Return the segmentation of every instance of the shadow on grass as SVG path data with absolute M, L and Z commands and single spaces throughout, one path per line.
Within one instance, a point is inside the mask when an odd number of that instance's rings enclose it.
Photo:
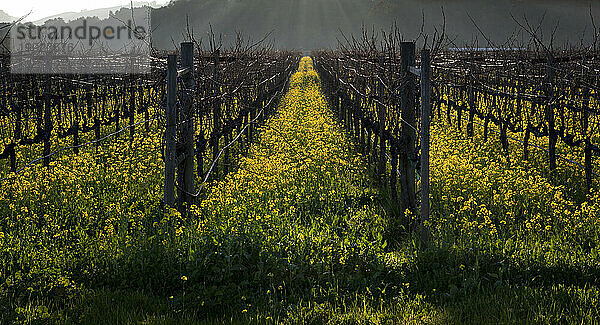
M 455 323 L 556 322 L 578 322 L 597 319 L 600 302 L 599 286 L 600 270 L 596 267 L 576 267 L 559 265 L 543 266 L 538 263 L 511 259 L 505 256 L 466 248 L 448 247 L 434 247 L 417 254 L 408 248 L 386 253 L 378 259 L 354 260 L 360 266 L 349 268 L 333 262 L 326 268 L 331 274 L 324 269 L 310 271 L 311 265 L 295 266 L 303 271 L 293 272 L 293 265 L 283 259 L 275 259 L 263 267 L 270 272 L 258 272 L 260 266 L 248 264 L 244 271 L 235 272 L 219 281 L 209 282 L 216 274 L 205 269 L 202 284 L 195 282 L 185 288 L 181 285 L 163 291 L 159 290 L 142 291 L 134 286 L 124 290 L 106 286 L 78 301 L 69 308 L 69 314 L 78 316 L 77 321 L 92 323 L 116 321 L 162 323 L 182 322 L 223 323 L 259 323 L 282 322 L 320 324 L 330 322 L 334 323 L 413 322 Z

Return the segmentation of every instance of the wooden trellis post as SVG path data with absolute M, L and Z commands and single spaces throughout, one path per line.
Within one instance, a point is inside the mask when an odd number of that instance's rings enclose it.
M 51 86 L 50 84 L 51 80 L 49 77 L 45 84 L 44 91 L 44 133 L 43 144 L 44 142 L 43 151 L 43 155 L 44 157 L 43 162 L 43 166 L 49 166 L 50 161 L 50 157 L 51 143 L 50 145 L 52 126 L 51 98 L 50 96 Z
M 177 82 L 177 55 L 168 55 L 167 86 L 166 124 L 165 141 L 165 166 L 164 189 L 164 204 L 171 207 L 174 205 L 175 195 L 175 178 L 176 156 L 176 112 Z
M 400 189 L 400 206 L 403 212 L 407 210 L 414 212 L 416 208 L 415 169 L 412 164 L 415 160 L 416 124 L 415 88 L 416 78 L 409 69 L 415 65 L 415 42 L 401 42 L 401 72 L 403 84 L 401 89 L 401 113 L 402 123 L 400 140 L 401 144 L 399 155 L 399 163 L 400 177 L 399 181 Z
M 178 165 L 179 192 L 178 201 L 179 199 L 180 212 L 184 212 L 184 203 L 189 207 L 193 202 L 193 198 L 190 194 L 194 192 L 194 95 L 194 57 L 193 53 L 194 51 L 192 42 L 185 42 L 181 44 L 181 61 L 183 88 L 182 93 L 182 101 L 181 110 L 179 116 L 180 125 L 179 144 L 180 150 L 183 155 L 183 161 Z
M 468 136 L 472 138 L 474 135 L 474 131 L 473 126 L 475 113 L 476 109 L 475 105 L 476 105 L 474 89 L 473 63 L 469 67 L 469 77 L 468 75 L 469 81 L 468 91 L 469 111 L 469 118 L 467 126 L 467 132 Z
M 548 54 L 548 59 L 546 73 L 546 82 L 545 93 L 547 100 L 546 105 L 546 116 L 548 125 L 549 139 L 549 164 L 550 170 L 556 169 L 556 144 L 558 136 L 556 132 L 555 125 L 554 109 L 555 105 L 552 101 L 553 101 L 553 72 L 553 59 L 552 54 Z
M 134 71 L 135 63 L 135 59 L 133 56 L 131 59 L 131 74 L 129 77 L 129 88 L 130 86 L 129 93 L 129 128 L 130 128 L 129 132 L 130 140 L 129 138 L 130 143 L 133 143 L 135 131 L 135 125 L 134 127 L 135 119 L 135 115 L 136 97 L 135 95 L 136 91 L 135 78 L 133 74 L 135 70 Z
M 120 105 L 119 100 L 120 96 L 118 96 L 119 86 L 114 86 L 116 87 L 112 87 L 112 96 L 115 103 L 114 107 L 115 121 L 115 131 L 121 130 L 120 129 Z M 120 134 L 118 132 L 114 137 L 118 138 Z
M 74 152 L 75 154 L 79 154 L 79 130 L 80 114 L 79 103 L 77 97 L 77 95 L 72 95 L 73 108 L 74 112 L 75 119 L 73 122 L 73 140 Z
M 376 80 L 376 95 L 378 99 L 376 106 L 378 110 L 377 114 L 379 119 L 379 147 L 378 172 L 381 184 L 385 183 L 386 159 L 386 139 L 385 135 L 386 125 L 386 118 L 385 120 L 386 108 L 382 102 L 384 90 L 384 86 L 381 81 Z M 380 74 L 384 68 L 384 63 L 385 61 L 383 57 L 378 57 L 378 65 L 377 74 Z
M 144 116 L 144 127 L 147 134 L 150 130 L 149 103 L 147 98 L 146 89 L 145 85 L 142 82 L 142 86 L 139 89 L 139 97 L 143 108 Z
M 421 218 L 421 243 L 424 247 L 428 239 L 429 235 L 424 223 L 429 219 L 429 213 L 430 209 L 429 202 L 429 153 L 430 131 L 431 92 L 430 51 L 424 48 L 421 52 L 421 73 L 420 77 L 421 81 L 421 206 L 420 210 Z
M 219 98 L 215 98 L 220 95 L 219 74 L 219 61 L 220 51 L 216 50 L 213 57 L 214 63 L 214 67 L 213 76 L 214 80 L 213 87 L 213 96 L 215 96 L 213 110 L 213 128 L 211 136 L 211 144 L 213 151 L 213 162 L 217 159 L 219 151 L 219 135 L 221 127 L 220 125 L 221 117 L 221 102 Z M 215 163 L 211 176 L 212 179 L 218 179 L 219 172 L 218 163 Z
M 206 94 L 205 82 L 200 87 L 196 86 L 195 91 L 195 95 L 198 99 L 196 103 L 198 108 L 195 116 L 198 129 L 198 134 L 196 138 L 196 172 L 199 177 L 204 178 L 204 156 L 207 142 L 204 133 L 203 120 L 205 112 L 205 106 L 203 101 L 199 99 Z
M 90 91 L 88 99 L 88 105 L 92 106 L 94 114 L 93 120 L 94 126 L 94 137 L 95 141 L 97 141 L 95 145 L 97 151 L 100 146 L 100 142 L 97 140 L 99 140 L 101 136 L 101 129 L 99 116 L 98 103 L 98 95 L 93 96 Z M 99 92 L 99 88 L 95 90 L 97 91 L 95 92 Z M 96 100 L 93 99 L 95 98 Z
M 22 115 L 23 103 L 20 101 L 14 100 L 14 97 L 12 101 L 16 111 L 16 116 L 15 127 L 14 131 L 15 139 L 21 139 L 22 137 Z
M 587 85 L 583 85 L 582 94 L 582 133 L 584 136 L 584 157 L 585 179 L 587 194 L 591 193 L 592 188 L 593 184 L 592 175 L 592 147 L 588 133 L 589 123 L 589 112 L 590 90 Z M 585 80 L 586 78 L 585 68 L 582 68 L 582 80 Z M 581 63 L 585 63 L 585 57 L 583 57 Z M 581 66 L 585 66 L 584 64 Z

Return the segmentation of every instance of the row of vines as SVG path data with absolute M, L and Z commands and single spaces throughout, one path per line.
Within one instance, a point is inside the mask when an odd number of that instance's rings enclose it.
M 496 48 L 442 49 L 433 45 L 431 66 L 432 72 L 432 105 L 431 118 L 446 118 L 447 122 L 473 138 L 475 127 L 482 127 L 485 142 L 491 133 L 499 136 L 506 162 L 517 159 L 530 160 L 531 149 L 542 151 L 547 159 L 549 172 L 557 168 L 557 160 L 583 170 L 588 191 L 594 186 L 594 157 L 600 154 L 600 96 L 600 68 L 595 51 L 590 49 L 540 50 L 515 48 L 505 49 Z M 401 211 L 416 210 L 415 182 L 420 171 L 418 142 L 423 131 L 419 129 L 419 108 L 418 57 L 415 53 L 415 43 L 397 41 L 393 36 L 379 46 L 372 40 L 355 41 L 340 51 L 315 53 L 317 67 L 327 87 L 331 103 L 362 150 L 369 158 L 377 173 L 390 190 L 395 201 L 397 197 Z M 511 156 L 509 141 L 522 146 L 523 155 L 518 157 Z M 557 146 L 565 149 L 557 153 Z
M 104 142 L 127 135 L 132 143 L 135 136 L 149 136 L 151 130 L 162 130 L 166 127 L 165 110 L 167 98 L 167 54 L 153 53 L 151 74 L 119 75 L 27 75 L 10 73 L 10 57 L 3 56 L 0 75 L 0 179 L 8 181 L 31 165 L 38 164 L 49 166 L 56 155 L 69 154 L 78 155 L 81 149 L 100 145 Z M 265 119 L 265 115 L 273 110 L 297 59 L 296 53 L 275 51 L 266 47 L 237 45 L 225 50 L 214 45 L 206 49 L 195 43 L 194 50 L 193 89 L 180 84 L 175 95 L 177 111 L 181 111 L 182 101 L 185 96 L 193 96 L 193 115 L 178 119 L 176 129 L 178 133 L 185 122 L 193 123 L 195 131 L 193 140 L 194 152 L 198 177 L 203 179 L 212 165 L 211 179 L 216 179 L 231 169 L 230 150 L 244 150 L 252 137 L 256 124 Z M 238 137 L 236 147 L 230 143 L 243 128 L 244 134 Z M 164 138 L 155 149 L 164 151 Z M 257 115 L 263 108 L 267 108 L 265 114 Z M 183 144 L 179 143 L 176 150 L 181 151 Z M 213 164 L 218 157 L 223 158 Z
M 493 124 L 497 130 L 508 161 L 519 158 L 509 156 L 509 141 L 519 141 L 523 147 L 522 159 L 529 160 L 531 146 L 531 136 L 547 140 L 547 146 L 538 148 L 548 152 L 549 170 L 557 168 L 557 159 L 562 159 L 585 169 L 587 188 L 592 188 L 593 166 L 593 156 L 600 154 L 600 110 L 600 70 L 596 52 L 583 49 L 575 49 L 556 51 L 535 51 L 523 49 L 500 51 L 449 51 L 440 56 L 434 66 L 434 72 L 438 77 L 436 97 L 439 117 L 443 109 L 450 123 L 454 122 L 460 130 L 466 124 L 466 133 L 472 137 L 476 118 L 482 122 L 486 140 Z M 584 161 L 570 160 L 557 154 L 558 141 L 569 147 L 584 149 Z

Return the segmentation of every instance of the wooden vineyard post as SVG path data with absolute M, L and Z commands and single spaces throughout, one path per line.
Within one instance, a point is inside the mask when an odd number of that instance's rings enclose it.
M 2 104 L 0 107 L 0 109 L 4 110 L 8 110 L 9 105 L 8 104 L 8 96 L 9 92 L 8 91 L 9 88 L 8 83 L 9 85 L 8 78 L 9 78 L 8 74 L 3 71 L 4 67 L 2 62 L 0 62 L 0 74 L 2 77 L 1 79 L 2 83 L 2 87 L 0 90 L 0 96 L 2 96 Z
M 231 139 L 231 134 L 233 127 L 229 124 L 231 120 L 230 117 L 230 112 L 227 108 L 226 113 L 227 127 L 224 128 L 224 135 L 223 133 L 225 148 L 224 146 L 223 165 L 223 176 L 225 176 L 229 173 L 229 169 L 230 161 L 229 163 L 230 155 L 230 150 L 228 145 Z M 226 103 L 226 107 L 233 107 L 233 100 L 229 99 Z
M 21 128 L 22 110 L 22 106 L 23 104 L 19 101 L 14 101 L 14 98 L 12 102 L 15 106 L 16 112 L 16 118 L 14 135 L 15 141 L 17 141 L 22 138 L 21 137 Z M 16 157 L 14 147 L 15 149 L 15 144 L 14 142 L 8 146 L 12 146 L 12 153 L 10 163 L 11 168 L 10 171 L 12 172 L 16 172 Z
M 80 116 L 79 103 L 77 97 L 77 95 L 73 95 L 72 98 L 73 103 L 73 107 L 75 119 L 73 123 L 74 132 L 73 135 L 73 140 L 74 152 L 75 154 L 79 154 L 79 130 Z
M 373 163 L 377 169 L 378 159 L 378 144 L 381 138 L 379 132 L 377 125 L 373 125 L 373 136 L 372 149 L 370 158 Z M 378 107 L 373 95 L 369 95 L 367 101 L 368 102 L 367 106 L 370 111 L 374 114 L 377 119 L 373 121 L 377 123 L 378 119 L 376 114 L 378 114 Z M 366 89 L 364 88 L 369 87 L 372 91 L 376 91 L 377 85 L 374 80 L 375 79 L 372 75 L 369 79 L 364 78 L 364 85 L 365 87 L 361 87 L 361 89 Z M 377 174 L 379 172 L 376 170 Z M 377 180 L 379 181 L 379 176 Z
M 196 138 L 196 166 L 197 170 L 196 172 L 198 176 L 204 179 L 204 172 L 203 168 L 204 162 L 204 155 L 206 148 L 206 140 L 204 135 L 203 120 L 205 109 L 204 103 L 201 99 L 205 94 L 205 83 L 203 83 L 201 87 L 195 87 L 195 96 L 197 96 L 197 102 L 198 108 L 197 113 L 195 117 L 198 128 L 198 134 Z
M 175 193 L 175 178 L 176 156 L 176 109 L 175 111 L 177 92 L 177 55 L 169 55 L 167 63 L 168 64 L 167 77 L 167 94 L 166 117 L 165 150 L 165 166 L 164 189 L 164 204 L 171 207 L 174 205 Z
M 266 88 L 266 83 L 264 79 L 266 78 L 265 74 L 261 71 L 258 75 L 259 76 L 258 81 L 258 85 L 257 92 L 258 90 L 257 101 L 257 105 L 254 105 L 251 117 L 251 120 L 257 120 L 250 125 L 252 132 L 252 137 L 254 137 L 255 132 L 257 129 L 257 122 L 260 122 L 260 118 L 265 115 L 263 114 L 257 118 L 258 114 L 264 109 L 265 94 Z
M 142 82 L 142 86 L 139 89 L 139 97 L 143 108 L 144 116 L 144 127 L 147 134 L 150 130 L 150 123 L 149 118 L 150 120 L 149 111 L 149 104 L 145 92 L 146 92 L 146 88 L 144 84 Z
M 365 150 L 366 144 L 366 134 L 364 122 L 362 109 L 360 100 L 355 100 L 353 104 L 355 110 L 359 115 L 358 122 L 360 150 L 360 152 L 365 153 L 366 149 Z
M 220 95 L 219 74 L 219 61 L 220 51 L 216 50 L 214 53 L 214 69 L 213 76 L 214 80 L 213 85 L 213 96 L 215 97 L 214 101 L 213 112 L 213 128 L 211 136 L 211 144 L 213 151 L 213 162 L 217 159 L 219 151 L 219 135 L 220 131 L 221 109 L 221 104 L 220 99 L 216 98 Z M 218 179 L 219 172 L 218 163 L 215 163 L 212 173 L 212 179 Z
M 250 108 L 249 106 L 248 121 L 248 134 L 249 142 L 250 144 L 254 136 L 254 126 L 253 122 L 257 111 L 261 96 L 259 92 L 260 92 L 259 84 L 261 80 L 261 75 L 257 73 L 255 82 L 256 84 L 256 97 L 252 102 L 252 104 Z
M 472 63 L 469 67 L 469 84 L 468 88 L 469 114 L 469 118 L 467 126 L 467 135 L 472 138 L 474 135 L 474 131 L 473 126 L 476 107 L 475 106 L 474 86 L 473 67 Z
M 450 98 L 453 93 L 453 90 L 454 88 L 450 86 L 448 86 L 447 99 L 447 104 L 446 117 L 449 125 L 452 126 L 451 111 L 451 110 L 453 107 L 453 103 Z M 456 84 L 458 83 L 456 79 L 456 77 L 454 77 L 454 84 Z
M 376 104 L 377 109 L 378 107 L 379 127 L 379 141 L 380 147 L 378 163 L 378 172 L 381 184 L 383 185 L 385 181 L 386 153 L 386 138 L 384 133 L 386 126 L 386 122 L 385 118 L 386 108 L 381 101 L 383 96 L 383 92 L 384 88 L 381 82 L 376 81 L 376 95 L 379 100 Z M 376 72 L 379 73 L 383 67 L 384 61 L 383 57 L 379 57 L 378 61 L 380 69 Z
M 336 98 L 336 102 L 335 109 L 337 114 L 341 114 L 342 104 L 344 99 L 343 99 L 347 94 L 348 90 L 345 85 L 342 89 L 342 91 L 338 91 L 338 94 Z M 343 70 L 340 70 L 338 77 L 338 78 L 342 78 L 341 77 L 343 73 Z M 342 87 L 340 80 L 342 79 L 338 79 L 336 80 L 340 86 L 338 87 Z
M 13 107 L 15 107 L 16 113 L 16 118 L 15 125 L 14 136 L 16 140 L 21 139 L 22 133 L 22 113 L 23 103 L 19 100 L 14 100 L 13 98 L 12 104 L 13 102 Z
M 346 98 L 342 103 L 341 111 L 344 122 L 344 124 L 346 128 L 346 131 L 349 135 L 351 131 L 349 119 L 350 119 L 350 112 L 349 105 L 351 100 L 350 98 Z
M 50 145 L 52 127 L 51 96 L 50 98 L 51 84 L 51 80 L 49 75 L 46 81 L 44 89 L 44 133 L 43 144 L 44 142 L 43 151 L 43 166 L 49 167 L 50 162 L 50 157 L 51 143 Z
M 549 144 L 549 164 L 550 170 L 556 169 L 556 142 L 558 136 L 555 129 L 554 106 L 556 106 L 552 103 L 553 97 L 553 61 L 552 54 L 548 54 L 548 58 L 546 74 L 546 85 L 545 94 L 547 99 L 546 106 L 546 116 L 548 124 Z
M 334 76 L 334 88 L 339 90 L 335 93 L 335 97 L 334 112 L 335 112 L 339 114 L 340 102 L 341 101 L 340 86 L 339 77 L 340 79 L 340 67 L 338 58 L 335 58 L 335 72 L 333 78 Z
M 115 121 L 115 131 L 119 131 L 120 129 L 120 109 L 118 91 L 118 86 L 114 86 L 116 87 L 112 87 L 112 96 L 115 103 L 114 107 Z M 120 133 L 117 133 L 114 137 L 119 138 Z
M 347 99 L 342 102 L 341 112 L 344 123 L 344 125 L 346 129 L 346 133 L 350 134 L 351 131 L 349 121 L 350 112 L 348 107 L 351 100 L 351 98 L 345 98 Z
M 447 99 L 444 99 L 442 94 L 448 92 L 446 91 L 447 87 L 447 86 L 441 85 L 439 86 L 440 90 L 436 97 L 438 101 L 437 106 L 437 119 L 440 120 L 441 120 L 442 103 Z M 447 105 L 447 101 L 444 103 L 446 104 L 446 108 L 448 109 Z
M 360 126 L 360 110 L 358 110 L 358 106 L 353 103 L 351 103 L 351 108 L 354 112 L 354 119 L 353 124 L 354 132 L 354 136 L 357 143 L 360 141 L 360 135 L 361 131 Z
M 243 126 L 247 128 L 245 129 L 246 145 L 248 145 L 244 147 L 249 150 L 249 145 L 251 142 L 250 124 L 251 118 L 250 119 L 251 113 L 251 106 L 253 105 L 252 96 L 252 92 L 248 90 L 247 90 L 243 92 L 243 105 L 246 112 L 244 116 Z
M 519 64 L 517 64 L 517 71 L 515 80 L 513 85 L 514 87 L 514 92 L 516 96 L 516 111 L 517 109 L 516 116 L 520 118 L 521 118 L 522 114 L 522 102 L 521 89 L 520 91 L 521 85 L 522 87 L 520 78 L 521 72 L 519 69 Z
M 131 74 L 129 77 L 129 88 L 130 86 L 129 93 L 129 128 L 130 144 L 133 143 L 135 131 L 135 125 L 134 127 L 135 119 L 135 113 L 136 97 L 135 95 L 136 91 L 135 78 L 133 74 L 135 70 L 135 58 L 131 57 Z
M 484 142 L 487 142 L 488 138 L 488 133 L 490 118 L 490 110 L 491 109 L 487 108 L 485 114 L 486 114 L 484 120 Z M 496 98 L 497 97 L 493 96 L 492 103 L 492 107 L 496 107 Z
M 457 114 L 456 118 L 457 122 L 457 127 L 458 131 L 462 133 L 462 118 L 463 104 L 462 101 L 460 105 L 456 104 L 456 108 Z M 464 95 L 464 89 L 462 85 L 456 90 L 458 96 L 456 97 L 459 98 L 465 98 Z
M 91 88 L 88 92 L 87 102 L 89 107 L 92 107 L 93 114 L 94 132 L 94 137 L 95 141 L 97 141 L 95 145 L 97 151 L 100 146 L 100 144 L 99 140 L 101 136 L 100 121 L 99 116 L 97 95 L 95 95 L 96 99 L 95 101 L 94 99 L 94 95 L 92 95 L 92 91 L 97 94 L 99 91 L 99 89 L 95 89 L 91 86 L 89 87 Z
M 429 203 L 429 153 L 430 131 L 431 90 L 430 51 L 424 48 L 421 52 L 421 200 L 420 217 L 421 247 L 425 247 L 428 240 L 429 236 L 425 223 L 429 220 L 429 212 L 430 208 Z
M 401 92 L 401 112 L 402 124 L 400 140 L 401 144 L 399 155 L 400 185 L 400 207 L 404 213 L 407 209 L 414 213 L 416 208 L 415 173 L 415 169 L 412 165 L 414 160 L 416 137 L 416 120 L 415 89 L 416 77 L 412 75 L 409 68 L 415 65 L 415 42 L 401 42 L 401 72 L 403 84 Z
M 589 104 L 590 90 L 588 86 L 584 85 L 582 93 L 582 112 L 583 110 L 582 119 L 582 133 L 585 139 L 584 146 L 584 153 L 585 157 L 584 164 L 586 184 L 586 189 L 588 194 L 590 194 L 592 189 L 593 184 L 592 179 L 592 147 L 588 133 L 589 123 Z M 585 79 L 585 70 L 582 71 L 582 79 L 586 80 Z M 581 61 L 585 62 L 585 58 Z
M 182 163 L 178 167 L 179 186 L 180 190 L 178 194 L 180 208 L 180 212 L 184 212 L 183 204 L 186 203 L 188 209 L 193 202 L 193 198 L 190 194 L 194 192 L 194 110 L 194 98 L 193 94 L 194 86 L 194 68 L 193 43 L 189 42 L 185 42 L 181 44 L 181 68 L 184 70 L 182 78 L 184 88 L 182 93 L 182 108 L 179 115 L 180 127 L 179 144 L 184 156 Z

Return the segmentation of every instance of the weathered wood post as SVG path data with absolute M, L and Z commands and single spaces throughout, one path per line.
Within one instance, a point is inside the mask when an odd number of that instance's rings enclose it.
M 341 85 L 340 81 L 340 63 L 338 58 L 336 56 L 335 61 L 335 72 L 333 78 L 334 76 L 334 89 L 337 89 L 337 92 L 335 94 L 335 103 L 333 109 L 338 115 L 340 111 L 339 111 L 341 99 L 341 93 L 340 89 Z
M 256 113 L 259 109 L 260 104 L 262 95 L 261 94 L 261 89 L 259 85 L 262 79 L 262 74 L 258 73 L 255 77 L 256 89 L 256 98 L 252 102 L 252 104 L 249 109 L 248 122 L 248 130 L 249 144 L 254 137 L 254 129 Z
M 16 111 L 16 117 L 14 133 L 14 138 L 17 140 L 21 139 L 22 135 L 22 112 L 23 104 L 20 100 L 16 101 L 14 100 L 12 101 Z
M 51 76 L 47 74 L 47 79 L 45 83 L 44 90 L 44 120 L 43 157 L 43 166 L 49 166 L 50 161 L 50 157 L 51 143 L 50 145 L 51 138 L 52 124 L 51 99 L 50 95 L 51 89 Z M 46 60 L 46 71 L 51 72 L 51 62 L 48 57 Z
M 468 78 L 469 78 L 468 92 L 469 118 L 467 126 L 467 135 L 472 138 L 474 135 L 474 118 L 476 109 L 475 105 L 476 105 L 474 89 L 473 63 L 469 65 L 469 74 Z
M 95 90 L 96 96 L 89 95 L 88 101 L 88 105 L 90 105 L 93 107 L 94 115 L 93 119 L 94 123 L 94 137 L 95 141 L 97 141 L 95 145 L 97 151 L 100 146 L 100 144 L 99 140 L 101 136 L 101 129 L 98 105 L 98 98 L 99 88 Z M 94 96 L 95 98 L 97 100 L 94 100 Z
M 379 119 L 379 143 L 380 147 L 378 163 L 378 172 L 381 184 L 383 185 L 385 182 L 386 160 L 386 136 L 385 138 L 386 122 L 385 116 L 386 112 L 386 108 L 382 102 L 383 95 L 384 91 L 384 86 L 381 81 L 376 80 L 376 95 L 378 99 L 376 106 L 378 110 L 377 114 Z M 377 72 L 378 74 L 384 72 L 384 65 L 385 61 L 383 57 L 378 57 L 378 66 L 379 68 Z
M 115 131 L 121 130 L 120 129 L 120 106 L 118 92 L 118 85 L 114 86 L 116 87 L 112 87 L 112 95 L 114 102 L 115 105 L 113 105 L 114 109 L 115 119 Z M 114 137 L 119 138 L 120 133 L 117 133 Z
M 402 124 L 400 140 L 401 146 L 399 154 L 400 186 L 400 206 L 403 212 L 408 210 L 414 213 L 416 208 L 415 169 L 412 164 L 415 160 L 416 126 L 416 116 L 415 91 L 416 77 L 410 72 L 409 68 L 415 65 L 415 42 L 401 42 L 401 74 L 402 78 L 401 97 L 401 110 Z
M 592 189 L 593 184 L 592 179 L 592 147 L 588 133 L 589 123 L 589 112 L 590 90 L 589 86 L 583 85 L 582 96 L 582 133 L 585 139 L 584 146 L 584 152 L 585 158 L 584 162 L 586 185 L 586 189 L 588 194 L 590 194 Z M 586 73 L 585 72 L 585 68 L 582 68 L 582 80 L 585 80 Z M 582 62 L 585 63 L 585 57 L 583 57 Z M 584 64 L 581 66 L 585 66 Z
M 205 114 L 205 107 L 204 103 L 201 99 L 206 92 L 206 84 L 204 81 L 201 86 L 195 86 L 195 95 L 197 99 L 196 101 L 197 109 L 196 107 L 197 112 L 195 116 L 198 129 L 198 134 L 196 138 L 196 167 L 197 169 L 196 174 L 204 180 L 204 154 L 206 149 L 207 141 L 205 138 L 203 123 L 203 119 Z M 204 61 L 202 61 L 201 66 L 204 66 Z
M 361 100 L 354 101 L 354 109 L 358 112 L 359 116 L 358 126 L 359 130 L 360 152 L 365 154 L 366 150 L 366 141 L 368 141 L 366 135 L 366 129 L 364 121 L 365 121 L 364 116 L 363 108 L 361 106 L 361 102 Z
M 175 178 L 176 156 L 176 125 L 177 121 L 176 114 L 177 82 L 177 55 L 168 55 L 167 86 L 166 124 L 165 141 L 165 166 L 164 189 L 164 204 L 171 207 L 174 205 L 175 195 Z
M 130 143 L 133 143 L 135 132 L 135 127 L 134 125 L 135 121 L 135 117 L 136 95 L 135 97 L 136 92 L 135 77 L 134 78 L 135 66 L 135 57 L 131 57 L 131 73 L 129 77 L 129 108 L 129 139 Z
M 352 100 L 352 95 L 348 97 L 342 103 L 342 114 L 345 124 L 347 134 L 351 134 L 351 124 L 350 126 L 351 113 L 350 104 Z
M 245 131 L 246 144 L 245 148 L 249 151 L 249 146 L 251 142 L 250 122 L 251 120 L 251 108 L 253 104 L 252 93 L 250 90 L 244 90 L 242 98 L 243 98 L 242 105 L 245 107 L 243 108 L 246 112 L 244 115 L 243 123 L 243 127 L 245 127 Z
M 50 88 L 50 78 L 47 79 L 46 84 L 44 91 L 44 121 L 43 154 L 43 166 L 48 167 L 50 162 L 50 157 L 51 143 L 50 145 L 51 138 L 52 124 L 51 109 Z
M 430 51 L 424 48 L 421 52 L 421 138 L 421 206 L 420 210 L 421 218 L 420 222 L 421 242 L 421 246 L 424 248 L 429 238 L 428 231 L 425 224 L 429 219 L 429 154 L 430 130 L 431 93 Z
M 144 127 L 146 132 L 150 132 L 150 127 L 149 104 L 146 92 L 147 91 L 151 90 L 146 88 L 145 86 L 141 86 L 139 89 L 139 97 L 143 108 L 144 116 Z
M 370 158 L 374 165 L 378 168 L 379 155 L 378 154 L 378 145 L 381 141 L 381 134 L 379 133 L 378 120 L 377 113 L 378 115 L 378 106 L 375 99 L 373 94 L 369 94 L 366 98 L 368 110 L 370 110 L 375 115 L 374 125 L 372 126 L 373 130 L 372 154 Z M 364 78 L 364 86 L 358 89 L 365 89 L 368 87 L 373 92 L 377 92 L 377 84 L 375 80 L 374 76 L 371 75 L 369 79 Z M 378 173 L 377 169 L 374 171 Z
M 549 139 L 549 164 L 550 170 L 556 169 L 556 145 L 558 136 L 556 132 L 555 125 L 554 108 L 555 104 L 553 102 L 553 84 L 554 72 L 553 61 L 553 57 L 550 52 L 548 55 L 546 74 L 545 93 L 547 101 L 546 104 L 546 116 L 548 125 Z
M 233 125 L 231 125 L 231 118 L 230 109 L 226 109 L 226 119 L 227 123 L 224 129 L 224 135 L 223 133 L 225 148 L 224 147 L 223 168 L 223 175 L 225 176 L 229 173 L 230 159 L 230 149 L 229 144 L 231 140 L 231 135 L 233 131 Z M 233 101 L 234 100 L 230 99 L 226 101 L 226 107 L 231 108 L 229 107 L 234 107 Z
M 465 98 L 464 94 L 464 90 L 461 82 L 461 86 L 460 86 L 456 89 L 457 97 L 456 108 L 457 114 L 456 119 L 457 117 L 457 128 L 459 132 L 462 132 L 462 114 L 464 102 L 462 99 Z M 461 99 L 461 103 L 459 106 L 458 102 L 458 99 Z
M 74 152 L 75 154 L 79 154 L 79 135 L 80 112 L 79 103 L 77 97 L 77 95 L 73 95 L 72 98 L 75 119 L 73 123 L 73 140 Z
M 454 95 L 454 87 L 452 86 L 447 86 L 448 91 L 447 94 L 447 103 L 446 118 L 448 122 L 449 125 L 452 126 L 451 111 L 451 109 L 453 109 L 454 104 L 453 100 L 450 99 L 450 97 L 455 98 L 451 95 Z M 454 80 L 454 84 L 457 84 L 457 78 L 455 75 Z
M 221 117 L 221 102 L 219 98 L 217 98 L 220 94 L 219 76 L 219 72 L 220 50 L 215 50 L 213 57 L 214 62 L 213 79 L 214 79 L 213 86 L 213 96 L 215 97 L 214 101 L 213 112 L 213 129 L 211 135 L 211 144 L 213 151 L 213 161 L 217 160 L 219 151 L 219 135 L 221 127 L 220 125 Z M 214 180 L 218 179 L 219 175 L 219 171 L 218 162 L 214 164 L 214 167 L 210 177 Z
M 183 85 L 181 110 L 179 115 L 180 127 L 179 142 L 181 150 L 184 156 L 183 161 L 178 165 L 179 187 L 179 202 L 180 212 L 183 214 L 188 207 L 193 203 L 193 198 L 190 194 L 194 192 L 194 117 L 194 98 L 193 94 L 194 90 L 194 53 L 193 43 L 189 42 L 185 42 L 181 44 L 181 67 L 183 71 L 182 77 Z

